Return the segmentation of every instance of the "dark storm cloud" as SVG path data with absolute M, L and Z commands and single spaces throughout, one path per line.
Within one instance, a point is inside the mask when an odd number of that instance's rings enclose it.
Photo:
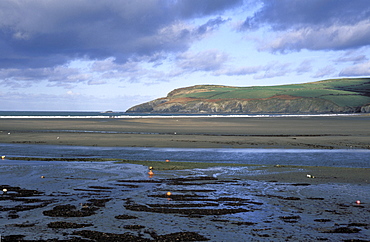
M 33 84 L 47 79 L 50 86 L 60 86 L 68 88 L 80 82 L 86 82 L 91 80 L 92 76 L 89 74 L 82 73 L 79 69 L 62 66 L 57 67 L 37 68 L 26 68 L 22 69 L 18 68 L 8 68 L 0 69 L 0 85 L 9 87 L 14 88 L 21 88 L 29 87 Z
M 198 31 L 197 29 L 198 34 L 203 34 L 211 30 L 212 30 L 217 27 L 221 24 L 226 22 L 229 20 L 225 20 L 220 17 L 218 17 L 214 19 L 211 19 L 206 23 L 198 27 Z
M 274 41 L 263 47 L 272 51 L 279 51 L 307 49 L 318 50 L 335 50 L 355 48 L 362 46 L 370 45 L 370 5 L 368 0 L 356 0 L 352 1 L 344 0 L 261 0 L 261 7 L 253 16 L 246 19 L 241 26 L 241 30 L 254 30 L 259 28 L 269 26 L 273 31 L 280 32 L 280 36 Z
M 281 0 L 277 1 L 273 0 L 261 0 L 262 4 L 262 8 L 253 15 L 255 16 L 247 18 L 244 24 L 244 28 L 254 28 L 264 24 L 269 24 L 274 30 L 284 30 L 296 26 L 305 26 L 318 25 L 329 26 L 336 23 L 347 24 L 355 24 L 362 20 L 366 20 L 370 18 L 370 6 L 368 0 L 356 0 L 352 1 L 344 0 Z
M 243 0 L 176 0 L 172 1 L 168 1 L 173 3 L 173 9 L 180 13 L 182 17 L 188 18 L 191 17 L 197 17 L 205 15 L 216 14 L 220 13 L 225 10 L 236 6 L 243 3 Z
M 239 0 L 204 0 L 200 1 L 148 0 L 135 1 L 127 0 L 79 0 L 49 1 L 45 0 L 27 1 L 1 0 L 0 5 L 0 67 L 6 68 L 13 67 L 44 67 L 64 63 L 69 59 L 86 57 L 100 59 L 114 56 L 118 62 L 123 62 L 133 56 L 151 55 L 161 51 L 177 51 L 187 49 L 191 42 L 202 37 L 209 30 L 222 23 L 222 19 L 213 19 L 201 26 L 190 26 L 184 23 L 186 19 L 218 14 L 243 2 Z

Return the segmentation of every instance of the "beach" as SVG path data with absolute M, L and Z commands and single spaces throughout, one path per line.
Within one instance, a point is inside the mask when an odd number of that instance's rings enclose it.
M 108 147 L 227 148 L 301 149 L 369 149 L 369 116 L 342 116 L 338 117 L 220 118 L 205 118 L 87 119 L 0 119 L 0 141 L 10 147 L 14 144 L 13 153 L 1 160 L 1 188 L 8 191 L 1 196 L 0 226 L 2 241 L 26 240 L 31 241 L 120 241 L 369 241 L 370 187 L 370 168 L 339 167 L 291 165 L 279 164 L 248 164 L 180 162 L 164 161 L 99 160 L 99 148 L 90 155 L 75 159 L 72 150 L 68 159 L 61 154 L 47 153 L 49 145 L 69 146 Z M 16 150 L 31 144 L 31 150 L 17 157 Z M 149 166 L 153 166 L 154 176 L 147 175 Z M 37 152 L 32 153 L 32 145 L 37 145 Z M 38 158 L 43 152 L 43 146 L 45 159 Z
M 184 117 L 180 118 L 175 116 L 170 118 L 133 118 L 111 119 L 0 119 L 0 138 L 2 143 L 16 143 L 95 146 L 118 147 L 166 147 L 219 148 L 279 148 L 338 149 L 348 149 L 352 148 L 363 149 L 369 149 L 370 129 L 368 125 L 370 120 L 370 115 L 354 115 L 356 116 L 312 117 L 305 116 L 299 117 L 265 117 L 261 118 L 251 117 L 208 117 L 190 118 Z

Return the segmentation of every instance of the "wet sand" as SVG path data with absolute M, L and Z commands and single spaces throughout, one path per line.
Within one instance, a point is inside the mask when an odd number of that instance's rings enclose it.
M 148 164 L 134 164 L 106 162 L 21 161 L 1 159 L 0 188 L 9 190 L 0 196 L 0 231 L 3 241 L 26 240 L 46 241 L 50 239 L 69 241 L 167 241 L 368 241 L 370 234 L 369 216 L 370 212 L 370 168 L 302 167 L 274 165 L 204 167 L 195 170 L 196 166 L 178 170 L 166 166 L 173 166 L 172 162 L 160 164 L 153 162 L 155 168 L 153 177 L 148 177 Z M 127 119 L 113 120 L 0 120 L 0 138 L 3 143 L 21 143 L 100 146 L 199 147 L 268 148 L 320 148 L 324 149 L 347 148 L 369 148 L 369 116 L 348 117 L 268 118 Z
M 243 118 L 239 117 L 195 118 L 147 118 L 122 119 L 0 119 L 0 138 L 2 143 L 18 143 L 41 144 L 96 146 L 121 147 L 168 147 L 201 148 L 283 148 L 346 149 L 351 148 L 370 149 L 370 130 L 369 125 L 370 115 L 360 115 L 358 116 L 315 117 Z
M 199 169 L 171 170 L 154 170 L 154 176 L 149 176 L 147 166 L 128 164 L 116 164 L 112 162 L 30 162 L 4 159 L 2 163 L 0 189 L 7 189 L 6 193 L 1 195 L 0 226 L 2 241 L 13 241 L 20 238 L 29 241 L 45 241 L 49 239 L 68 241 L 86 241 L 90 239 L 94 241 L 295 241 L 366 241 L 370 235 L 368 216 L 370 211 L 369 176 L 369 169 L 308 167 L 268 166 L 214 167 Z M 309 178 L 307 174 L 314 176 Z

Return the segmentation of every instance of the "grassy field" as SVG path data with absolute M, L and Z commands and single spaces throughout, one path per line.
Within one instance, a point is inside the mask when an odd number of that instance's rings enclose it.
M 209 85 L 200 85 L 189 88 L 184 88 L 179 90 L 170 97 L 172 98 L 216 99 L 261 99 L 270 98 L 276 96 L 286 96 L 324 99 L 335 103 L 340 106 L 361 106 L 370 103 L 370 78 L 358 78 L 356 79 L 333 79 L 303 84 L 298 84 L 275 86 L 236 87 L 219 86 Z

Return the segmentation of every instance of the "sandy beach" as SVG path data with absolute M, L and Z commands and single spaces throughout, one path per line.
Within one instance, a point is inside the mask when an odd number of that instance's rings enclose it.
M 0 197 L 0 232 L 3 241 L 235 241 L 369 241 L 370 233 L 369 217 L 370 213 L 370 168 L 355 168 L 312 166 L 258 165 L 234 165 L 226 164 L 214 165 L 184 164 L 161 161 L 120 162 L 112 161 L 98 162 L 86 157 L 78 162 L 62 158 L 40 161 L 27 160 L 13 155 L 13 159 L 0 160 L 1 189 L 7 189 Z M 277 118 L 234 118 L 126 119 L 88 120 L 73 119 L 35 120 L 18 119 L 0 120 L 0 133 L 1 143 L 17 144 L 60 145 L 143 147 L 242 148 L 369 149 L 369 116 L 347 116 L 341 117 Z M 148 166 L 153 166 L 155 175 L 148 176 Z
M 194 118 L 166 118 L 106 119 L 0 119 L 0 138 L 2 143 L 15 143 L 69 145 L 121 147 L 181 147 L 204 148 L 283 148 L 346 149 L 352 148 L 365 149 L 370 149 L 370 130 L 369 125 L 370 115 L 360 115 L 359 116 L 313 117 L 245 118 L 240 117 Z

